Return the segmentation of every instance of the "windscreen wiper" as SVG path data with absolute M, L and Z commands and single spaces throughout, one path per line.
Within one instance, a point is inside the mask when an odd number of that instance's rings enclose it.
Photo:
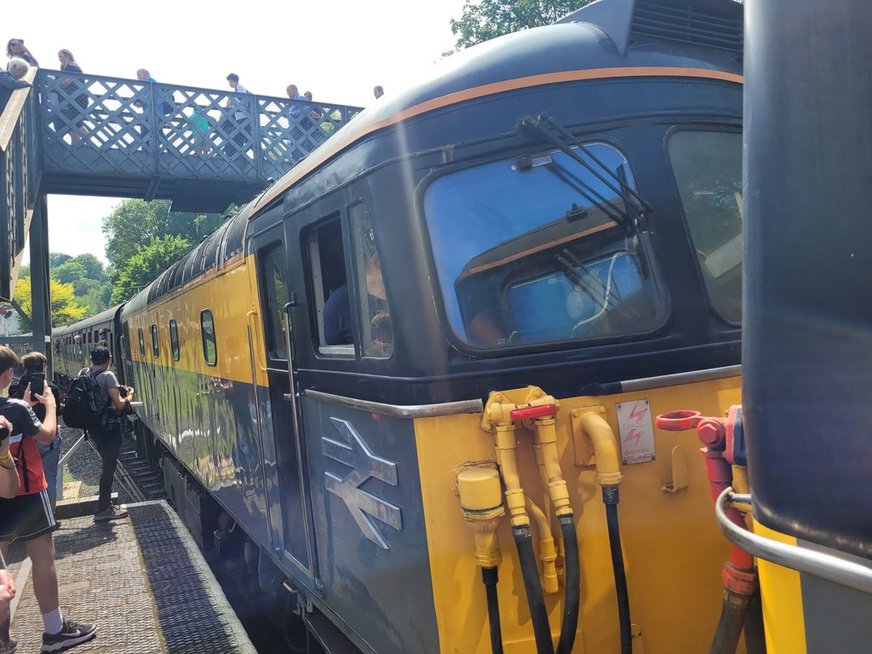
M 622 218 L 619 222 L 624 223 L 630 219 L 634 222 L 643 214 L 651 210 L 650 205 L 643 199 L 593 153 L 546 112 L 542 112 L 536 119 L 527 116 L 521 120 L 519 126 L 522 130 L 532 133 L 554 146 L 591 173 L 624 202 L 624 208 L 619 207 L 573 175 L 576 182 L 582 184 L 588 192 L 583 195 L 591 194 L 597 196 L 601 207 L 608 207 L 607 212 L 610 216 L 616 214 Z M 578 151 L 582 152 L 593 164 L 583 158 Z M 549 127 L 558 134 L 553 134 L 547 127 Z

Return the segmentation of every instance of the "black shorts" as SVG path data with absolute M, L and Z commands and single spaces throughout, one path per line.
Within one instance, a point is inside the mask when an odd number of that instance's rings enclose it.
M 0 499 L 0 542 L 15 540 L 27 541 L 54 530 L 56 525 L 47 491 L 43 490 L 38 493 L 23 495 L 10 499 Z

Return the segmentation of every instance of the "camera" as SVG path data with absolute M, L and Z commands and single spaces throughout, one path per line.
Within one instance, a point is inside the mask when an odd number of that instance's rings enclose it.
M 128 387 L 123 385 L 119 385 L 118 388 L 119 396 L 122 398 L 126 398 L 128 394 Z
M 10 432 L 8 428 L 4 427 L 0 427 L 0 442 L 7 439 L 10 435 Z

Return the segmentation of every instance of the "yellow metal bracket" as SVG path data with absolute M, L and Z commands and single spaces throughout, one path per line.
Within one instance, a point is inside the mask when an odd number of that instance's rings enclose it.
M 662 486 L 661 489 L 665 494 L 674 494 L 686 489 L 688 486 L 688 472 L 686 460 L 683 452 L 679 446 L 674 446 L 671 452 L 671 472 L 672 476 L 671 481 Z

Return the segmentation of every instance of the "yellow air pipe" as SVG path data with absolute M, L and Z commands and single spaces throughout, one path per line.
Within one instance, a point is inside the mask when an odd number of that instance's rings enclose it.
M 555 416 L 536 418 L 535 423 L 536 427 L 535 434 L 536 444 L 541 446 L 542 459 L 547 478 L 547 489 L 554 513 L 558 517 L 572 513 L 567 485 L 562 473 L 557 446 L 556 421 Z
M 602 416 L 592 411 L 587 411 L 581 416 L 580 425 L 591 441 L 596 458 L 596 467 L 595 480 L 602 486 L 618 486 L 622 481 L 616 437 L 610 426 Z
M 539 558 L 542 562 L 543 567 L 542 578 L 543 591 L 547 594 L 552 594 L 558 592 L 559 586 L 556 564 L 557 555 L 554 541 L 550 526 L 550 522 L 541 508 L 527 497 L 527 508 L 536 525 L 539 532 Z
M 534 450 L 542 488 L 548 489 L 548 478 L 544 463 L 541 444 L 535 443 Z M 545 501 L 543 509 L 549 524 L 552 525 L 552 539 L 554 534 L 553 527 L 550 498 L 546 492 Z M 563 540 L 559 539 L 557 542 L 558 553 L 557 566 L 558 569 L 562 568 L 562 562 L 565 558 L 565 546 Z
M 513 527 L 530 525 L 530 519 L 526 511 L 526 500 L 519 476 L 516 455 L 516 446 L 515 427 L 510 413 L 515 409 L 515 404 L 504 404 L 497 401 L 491 401 L 501 399 L 501 395 L 492 393 L 483 415 L 482 428 L 486 431 L 495 431 L 495 453 L 505 488 L 506 503 L 509 509 L 511 523 Z

